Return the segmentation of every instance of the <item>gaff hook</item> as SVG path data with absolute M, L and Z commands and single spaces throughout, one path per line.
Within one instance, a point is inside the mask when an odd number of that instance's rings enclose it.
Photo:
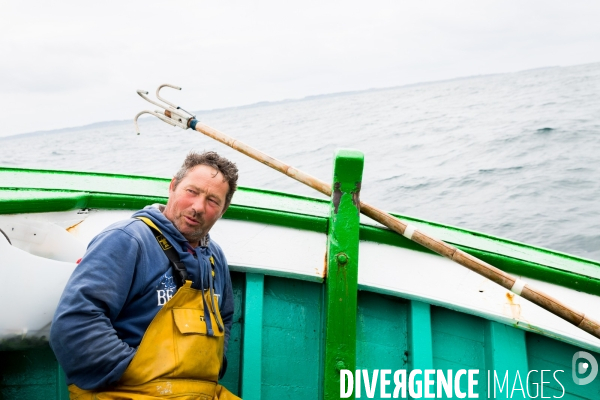
M 170 87 L 179 90 L 182 88 L 169 84 L 162 84 L 157 88 L 156 97 L 166 105 L 164 105 L 147 97 L 148 92 L 143 90 L 137 90 L 138 95 L 149 102 L 163 109 L 165 111 L 163 112 L 159 110 L 153 111 L 146 110 L 142 111 L 135 116 L 134 121 L 135 130 L 138 135 L 140 134 L 139 126 L 137 121 L 140 116 L 145 113 L 153 115 L 170 125 L 179 127 L 183 129 L 188 129 L 188 124 L 191 119 L 195 119 L 195 116 L 181 108 L 161 97 L 159 94 L 160 89 L 164 87 Z

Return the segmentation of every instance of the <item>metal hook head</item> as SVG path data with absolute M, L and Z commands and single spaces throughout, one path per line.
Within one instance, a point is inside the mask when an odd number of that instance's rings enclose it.
M 159 93 L 162 88 L 164 87 L 168 87 L 173 88 L 177 90 L 181 90 L 181 87 L 169 84 L 163 84 L 159 86 L 156 91 L 156 97 L 160 100 L 169 105 L 177 109 L 179 107 L 173 103 L 172 103 L 161 97 Z
M 182 90 L 182 88 L 171 84 L 166 83 L 161 85 L 157 88 L 157 93 L 159 92 L 161 88 L 166 87 L 174 88 L 174 89 L 178 90 Z
M 165 104 L 170 107 L 167 107 L 147 97 L 148 92 L 140 89 L 136 91 L 138 95 L 149 102 L 163 109 L 164 112 L 158 111 L 148 111 L 146 110 L 139 113 L 134 119 L 134 123 L 138 136 L 140 133 L 139 128 L 137 124 L 137 120 L 139 116 L 145 113 L 152 114 L 170 125 L 179 127 L 183 129 L 188 129 L 190 119 L 194 119 L 195 116 L 172 103 L 160 97 L 159 92 L 161 88 L 166 87 L 173 88 L 177 90 L 181 90 L 181 88 L 177 86 L 169 84 L 164 84 L 159 86 L 156 93 L 156 97 Z

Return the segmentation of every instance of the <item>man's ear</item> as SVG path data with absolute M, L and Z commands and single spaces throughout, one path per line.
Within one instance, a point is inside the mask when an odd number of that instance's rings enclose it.
M 176 184 L 175 179 L 176 178 L 172 178 L 172 179 L 169 186 L 169 191 L 170 193 L 174 192 Z

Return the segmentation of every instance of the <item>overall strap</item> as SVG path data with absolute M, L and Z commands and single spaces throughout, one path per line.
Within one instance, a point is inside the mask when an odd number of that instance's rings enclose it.
M 173 277 L 177 287 L 181 287 L 186 280 L 188 280 L 188 274 L 184 264 L 181 260 L 178 253 L 172 245 L 168 241 L 157 226 L 155 225 L 153 221 L 146 217 L 134 217 L 144 222 L 152 231 L 158 243 L 171 263 L 173 268 Z
M 182 286 L 185 281 L 190 280 L 184 264 L 181 260 L 178 253 L 172 245 L 168 241 L 153 221 L 146 217 L 134 217 L 144 222 L 152 231 L 158 243 L 171 263 L 173 268 L 173 277 L 178 289 Z M 215 262 L 214 261 L 214 257 L 210 257 L 211 270 L 209 273 L 209 293 L 212 309 L 220 332 L 224 332 L 224 329 L 216 315 L 214 301 L 213 282 Z M 205 321 L 207 328 L 207 332 L 208 336 L 214 336 L 211 319 L 209 316 L 209 311 L 207 301 L 203 301 L 204 313 L 206 316 Z M 203 278 L 200 277 L 201 292 L 204 293 L 204 290 L 202 286 Z

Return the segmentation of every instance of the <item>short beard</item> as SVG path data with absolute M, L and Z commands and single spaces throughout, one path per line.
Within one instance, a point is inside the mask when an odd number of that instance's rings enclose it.
M 179 231 L 190 243 L 195 242 L 201 242 L 204 237 L 205 237 L 207 233 L 205 233 L 203 229 L 200 229 L 195 231 L 191 233 L 184 234 L 181 229 L 181 227 L 177 225 L 181 224 L 181 220 L 174 224 Z M 200 222 L 202 226 L 204 223 L 203 218 L 198 218 L 199 222 Z M 197 218 L 197 214 L 196 213 L 191 217 L 195 219 Z M 183 214 L 180 218 L 184 218 Z

